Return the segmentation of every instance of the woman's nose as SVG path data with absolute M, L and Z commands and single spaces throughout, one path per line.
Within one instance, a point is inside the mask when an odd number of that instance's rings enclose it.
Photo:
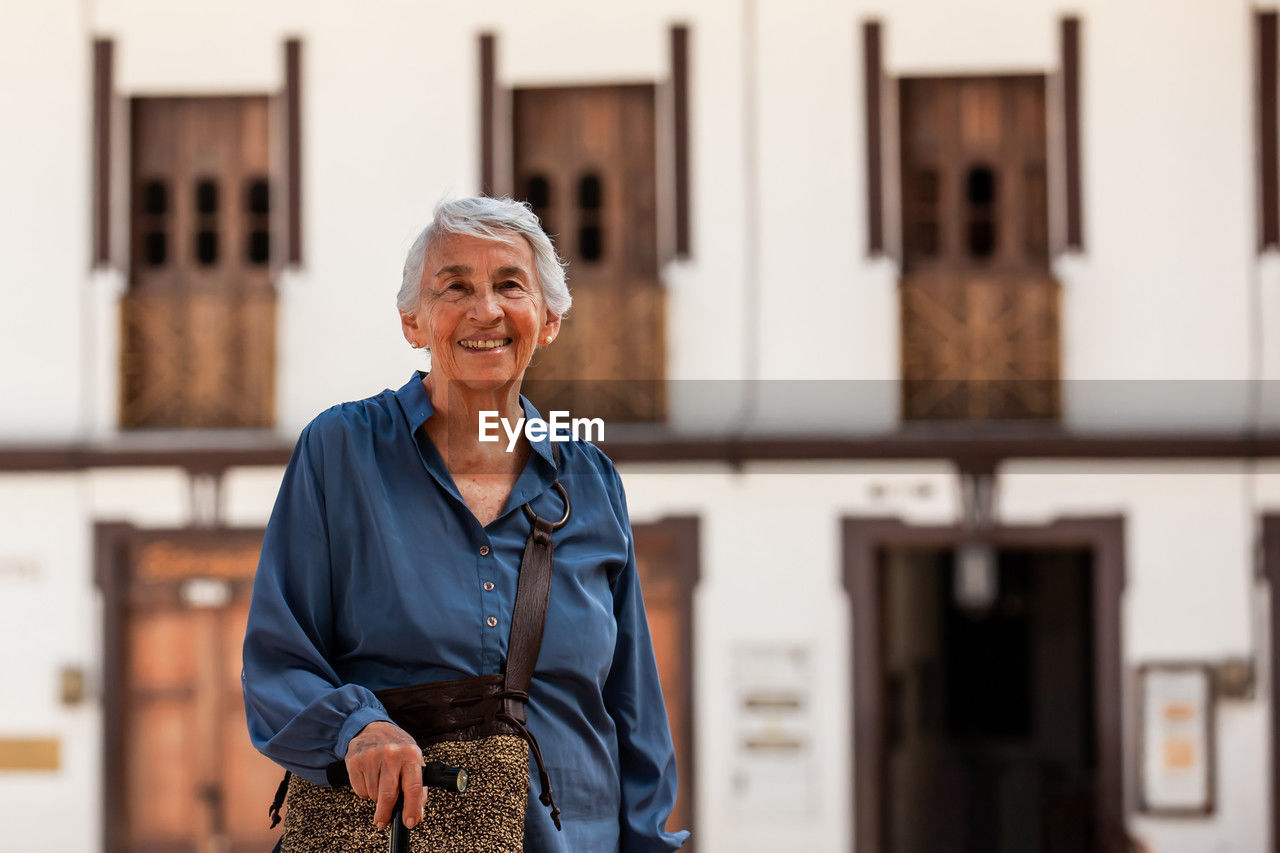
M 472 303 L 471 312 L 474 317 L 479 320 L 495 320 L 501 316 L 502 311 L 495 291 L 490 288 L 481 288 Z

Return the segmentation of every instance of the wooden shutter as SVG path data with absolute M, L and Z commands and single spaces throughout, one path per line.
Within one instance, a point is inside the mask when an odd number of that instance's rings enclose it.
M 901 147 L 904 271 L 901 285 L 903 416 L 909 419 L 1052 418 L 1059 412 L 1059 287 L 1049 274 L 1048 204 L 1046 158 L 1045 77 L 1031 76 L 919 78 L 901 80 Z
M 275 297 L 271 282 L 271 262 L 275 251 L 270 224 L 275 193 L 268 166 L 268 100 L 264 97 L 140 98 L 133 102 L 132 226 L 129 291 L 123 300 L 121 418 L 124 427 L 268 427 L 273 422 Z

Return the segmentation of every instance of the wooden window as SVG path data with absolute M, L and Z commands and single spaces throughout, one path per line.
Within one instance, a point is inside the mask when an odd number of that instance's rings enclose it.
M 1000 77 L 910 78 L 900 80 L 903 276 L 901 284 L 904 418 L 911 419 L 1053 418 L 1058 413 L 1058 285 L 1050 278 L 1046 170 L 1045 77 L 1028 75 Z
M 132 103 L 134 181 L 129 289 L 122 301 L 121 421 L 123 427 L 267 427 L 273 419 L 275 296 L 270 277 L 270 196 L 268 180 L 267 101 L 265 97 L 214 97 L 210 98 L 138 98 Z
M 543 410 L 566 409 L 579 416 L 618 421 L 651 421 L 665 416 L 662 383 L 664 371 L 663 293 L 657 278 L 654 86 L 628 85 L 515 90 L 514 97 L 514 185 L 556 237 L 557 249 L 568 262 L 574 300 L 572 314 L 554 345 L 537 353 L 525 380 L 529 398 Z
M 901 108 L 904 264 L 907 271 L 973 269 L 1048 270 L 1048 208 L 1045 190 L 1046 140 L 1043 76 L 980 78 L 908 78 L 901 81 Z

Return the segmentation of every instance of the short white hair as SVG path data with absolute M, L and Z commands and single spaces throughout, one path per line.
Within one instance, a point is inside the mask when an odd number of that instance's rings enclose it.
M 416 238 L 408 251 L 403 270 L 402 282 L 397 297 L 397 307 L 401 313 L 414 315 L 420 303 L 424 268 L 428 251 L 449 235 L 465 235 L 507 242 L 513 233 L 524 238 L 532 250 L 538 282 L 548 310 L 551 314 L 564 318 L 573 302 L 566 281 L 565 264 L 557 255 L 551 241 L 543 230 L 537 217 L 526 203 L 507 198 L 494 198 L 481 196 L 451 200 L 443 200 L 437 204 L 431 221 Z

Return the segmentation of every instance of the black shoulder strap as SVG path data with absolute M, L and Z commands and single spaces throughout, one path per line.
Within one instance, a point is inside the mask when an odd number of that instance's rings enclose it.
M 571 513 L 571 507 L 567 493 L 557 478 L 553 483 L 553 490 L 560 495 L 565 505 L 564 516 L 555 522 L 539 517 L 527 503 L 524 510 L 532 525 L 525 547 L 520 568 L 508 645 L 508 657 L 504 675 L 504 690 L 508 696 L 505 711 L 522 723 L 525 718 L 523 698 L 527 697 L 533 671 L 539 654 L 544 628 L 553 567 L 553 552 L 552 533 L 566 523 Z M 560 449 L 553 442 L 552 447 L 558 472 L 561 462 Z

